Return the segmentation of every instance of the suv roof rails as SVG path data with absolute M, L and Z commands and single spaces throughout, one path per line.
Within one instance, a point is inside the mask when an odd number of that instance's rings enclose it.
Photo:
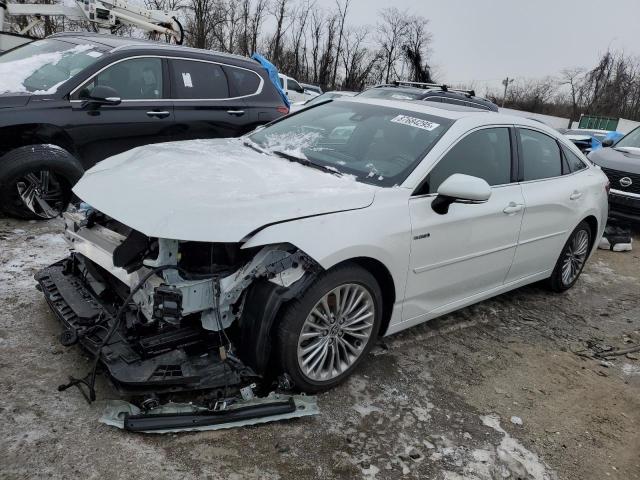
M 476 95 L 474 90 L 468 90 L 451 88 L 445 84 L 427 83 L 423 82 L 403 81 L 399 81 L 397 80 L 393 82 L 393 85 L 398 86 L 407 86 L 426 89 L 438 88 L 443 91 L 447 92 L 448 91 L 462 93 L 470 97 L 475 97 Z

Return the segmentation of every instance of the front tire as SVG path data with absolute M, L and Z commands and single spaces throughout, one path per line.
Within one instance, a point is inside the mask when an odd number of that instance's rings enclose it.
M 66 208 L 71 198 L 71 187 L 83 176 L 84 170 L 78 160 L 65 150 L 55 145 L 31 145 L 14 149 L 0 158 L 0 205 L 4 212 L 14 217 L 26 219 L 49 219 L 60 215 Z
M 551 290 L 555 292 L 562 292 L 567 290 L 575 284 L 583 269 L 589 254 L 592 244 L 593 234 L 589 225 L 586 221 L 582 221 L 571 234 L 564 247 L 557 261 L 554 269 L 548 283 Z
M 382 308 L 382 297 L 379 285 L 371 273 L 356 264 L 346 264 L 321 274 L 313 285 L 287 306 L 278 327 L 278 348 L 282 367 L 301 391 L 314 393 L 331 389 L 346 379 L 357 367 L 372 347 L 377 337 L 381 322 Z

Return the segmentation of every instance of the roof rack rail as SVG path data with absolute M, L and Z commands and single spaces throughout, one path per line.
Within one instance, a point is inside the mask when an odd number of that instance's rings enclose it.
M 428 89 L 431 88 L 438 88 L 445 92 L 449 91 L 462 93 L 468 96 L 476 96 L 475 91 L 473 90 L 467 90 L 461 89 L 451 88 L 445 84 L 429 83 L 421 82 L 405 81 L 401 81 L 397 80 L 393 82 L 393 85 L 398 86 L 412 86 L 412 87 Z

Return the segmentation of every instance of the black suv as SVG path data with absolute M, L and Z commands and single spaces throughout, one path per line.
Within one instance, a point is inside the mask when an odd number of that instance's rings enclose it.
M 640 224 L 640 127 L 637 127 L 616 142 L 609 140 L 603 140 L 603 148 L 592 151 L 588 157 L 591 161 L 600 166 L 609 179 L 610 183 L 609 206 L 609 215 L 613 218 Z
M 451 88 L 446 85 L 429 83 L 396 81 L 391 84 L 381 84 L 361 92 L 358 96 L 373 98 L 391 99 L 400 100 L 422 100 L 431 102 L 452 104 L 462 106 L 471 107 L 484 110 L 498 112 L 498 106 L 489 100 L 476 96 L 474 90 L 460 90 Z
M 288 108 L 269 78 L 267 71 L 256 61 L 243 57 L 135 39 L 104 35 L 75 33 L 55 35 L 8 51 L 0 56 L 0 194 L 0 208 L 9 214 L 24 218 L 50 218 L 59 214 L 71 197 L 71 187 L 87 169 L 102 159 L 144 144 L 189 139 L 239 136 L 288 112 Z

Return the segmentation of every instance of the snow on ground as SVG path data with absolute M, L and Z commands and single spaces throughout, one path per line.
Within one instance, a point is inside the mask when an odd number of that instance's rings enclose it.
M 39 224 L 33 223 L 33 229 L 26 230 L 21 228 L 6 229 L 0 228 L 0 240 L 2 247 L 0 251 L 0 296 L 7 296 L 23 289 L 35 287 L 36 283 L 33 276 L 38 270 L 55 262 L 65 257 L 68 250 L 67 245 L 62 235 L 62 223 L 59 219 L 48 222 L 43 222 Z M 48 231 L 41 232 L 47 223 L 60 226 L 60 233 L 52 233 Z

